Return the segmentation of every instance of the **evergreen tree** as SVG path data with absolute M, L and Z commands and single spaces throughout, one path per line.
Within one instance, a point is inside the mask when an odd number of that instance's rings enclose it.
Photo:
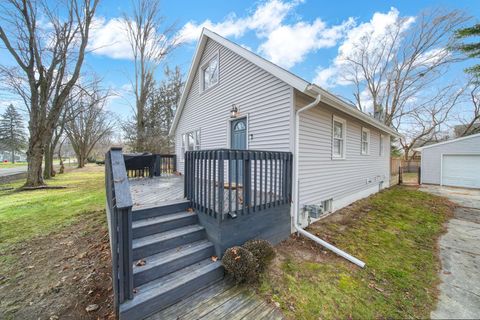
M 24 129 L 22 116 L 18 112 L 11 103 L 3 114 L 0 119 L 0 143 L 8 149 L 11 153 L 11 159 L 12 163 L 15 162 L 15 152 L 19 152 L 25 147 L 26 143 L 26 135 Z
M 464 43 L 459 46 L 458 49 L 463 52 L 469 57 L 474 58 L 480 58 L 480 42 L 470 42 L 468 43 Z M 456 31 L 456 36 L 459 38 L 480 37 L 480 23 L 471 27 L 460 29 Z M 477 64 L 465 70 L 468 72 L 480 78 L 480 64 Z

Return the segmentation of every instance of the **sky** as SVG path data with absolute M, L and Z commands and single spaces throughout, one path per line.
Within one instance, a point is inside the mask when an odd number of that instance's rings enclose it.
M 383 1 L 379 0 L 359 1 L 272 0 L 256 1 L 242 1 L 238 0 L 222 1 L 178 1 L 162 0 L 161 5 L 161 13 L 165 18 L 165 26 L 174 24 L 183 43 L 165 61 L 170 67 L 179 66 L 186 77 L 202 27 L 206 27 L 276 63 L 310 82 L 315 82 L 330 91 L 352 100 L 352 89 L 338 81 L 336 64 L 342 50 L 348 49 L 353 39 L 361 32 L 374 32 L 395 21 L 400 18 L 414 17 L 424 9 L 439 7 L 464 10 L 477 23 L 480 16 L 480 0 L 465 0 Z M 132 114 L 132 99 L 130 89 L 130 81 L 133 72 L 130 49 L 126 38 L 122 33 L 121 20 L 124 13 L 130 10 L 130 1 L 101 0 L 98 8 L 85 62 L 83 72 L 93 71 L 103 79 L 104 86 L 110 88 L 116 95 L 108 102 L 108 109 L 124 119 Z M 20 104 L 15 97 L 0 91 L 0 113 L 10 103 Z M 462 76 L 464 67 L 472 61 L 455 66 L 450 72 L 453 77 Z M 4 62 L 12 61 L 5 49 L 0 49 L 0 59 Z M 163 75 L 160 68 L 156 80 L 161 80 Z

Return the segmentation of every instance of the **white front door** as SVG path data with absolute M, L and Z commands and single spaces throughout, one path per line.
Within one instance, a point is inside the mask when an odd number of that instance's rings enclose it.
M 442 170 L 442 185 L 472 188 L 480 188 L 480 155 L 468 155 L 443 155 Z

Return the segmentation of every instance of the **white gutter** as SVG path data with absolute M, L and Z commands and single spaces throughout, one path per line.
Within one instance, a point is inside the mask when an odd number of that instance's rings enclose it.
M 299 174 L 299 139 L 300 113 L 308 110 L 316 106 L 321 100 L 321 94 L 318 94 L 315 100 L 311 103 L 307 105 L 296 111 L 295 128 L 295 145 L 294 164 L 295 162 L 294 179 L 295 182 L 294 187 L 294 194 L 295 196 L 293 217 L 294 221 L 294 227 L 297 232 L 302 235 L 310 239 L 353 263 L 362 268 L 365 266 L 365 263 L 323 240 L 308 232 L 304 230 L 298 221 L 299 201 L 299 189 L 300 185 Z

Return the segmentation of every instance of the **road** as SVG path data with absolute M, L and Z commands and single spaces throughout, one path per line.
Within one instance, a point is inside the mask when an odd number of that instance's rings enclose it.
M 440 276 L 442 282 L 439 287 L 440 293 L 437 308 L 431 314 L 431 319 L 478 319 L 480 312 L 480 274 L 479 270 L 480 262 L 480 190 L 441 187 L 437 186 L 423 186 L 420 190 L 446 197 L 459 206 L 454 211 L 454 216 L 447 224 L 447 233 L 441 237 L 439 243 L 442 268 Z
M 19 167 L 5 168 L 0 168 L 0 177 L 5 177 L 17 174 L 26 172 L 27 170 L 27 166 L 17 166 Z

